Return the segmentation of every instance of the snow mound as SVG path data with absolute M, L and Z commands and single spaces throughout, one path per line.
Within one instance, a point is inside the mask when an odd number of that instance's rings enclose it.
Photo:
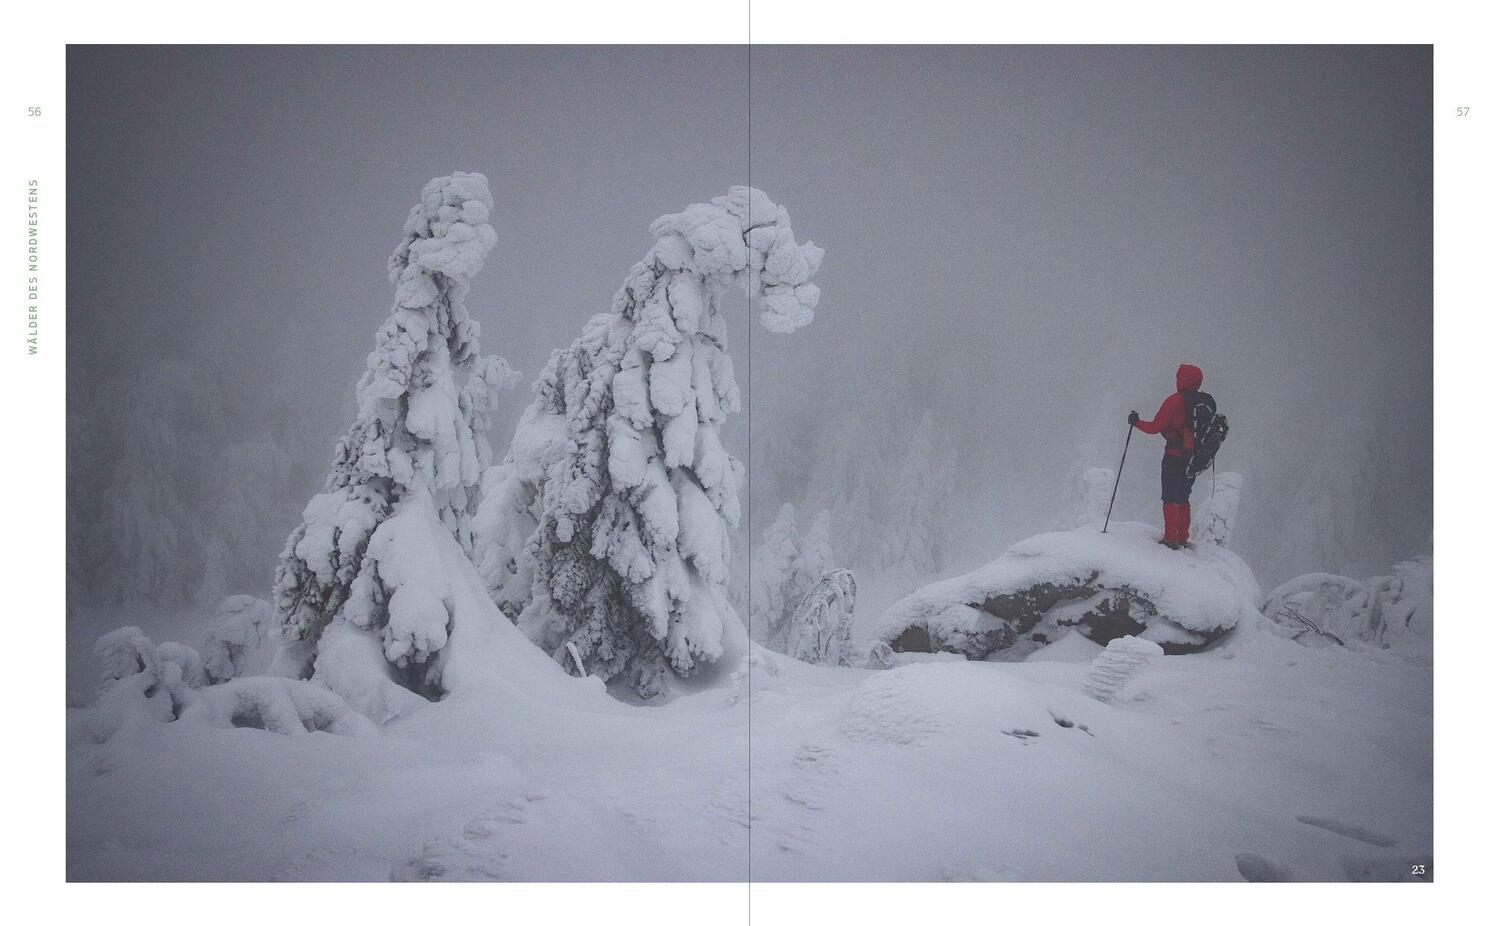
M 1105 649 L 1092 661 L 1090 671 L 1084 686 L 1085 693 L 1097 700 L 1106 703 L 1112 701 L 1135 676 L 1153 659 L 1163 655 L 1163 649 L 1158 644 L 1131 636 L 1126 636 L 1111 641 Z
M 1099 645 L 1129 635 L 1152 641 L 1170 655 L 1194 651 L 1222 636 L 1248 614 L 1254 615 L 1261 592 L 1246 564 L 1221 546 L 1205 544 L 1187 551 L 1173 551 L 1157 543 L 1154 527 L 1124 522 L 1105 534 L 1091 528 L 1038 535 L 1014 545 L 995 561 L 973 572 L 926 586 L 895 603 L 883 617 L 874 638 L 875 651 L 957 653 L 971 659 L 1020 657 L 1074 629 Z
M 854 741 L 908 745 L 935 739 L 944 735 L 950 729 L 950 721 L 940 707 L 929 698 L 921 697 L 924 687 L 918 683 L 922 680 L 910 674 L 910 668 L 902 668 L 873 677 L 858 688 L 843 709 L 839 719 L 839 733 Z
M 951 749 L 957 740 L 970 743 L 984 741 L 1027 744 L 1060 732 L 1089 734 L 1091 725 L 1100 720 L 1099 705 L 1074 691 L 1037 683 L 1001 670 L 982 668 L 955 661 L 907 665 L 873 674 L 854 690 L 838 717 L 838 732 L 853 743 Z
M 1084 636 L 1075 628 L 1070 628 L 1059 638 L 1028 654 L 1023 661 L 1036 662 L 1091 663 L 1102 651 L 1103 647 Z
M 1419 653 L 1431 653 L 1433 624 L 1433 561 L 1430 555 L 1396 564 L 1391 575 L 1373 577 L 1364 581 L 1326 573 L 1314 573 L 1298 577 L 1274 589 L 1266 598 L 1261 610 L 1280 634 L 1309 646 L 1337 645 L 1401 650 Z

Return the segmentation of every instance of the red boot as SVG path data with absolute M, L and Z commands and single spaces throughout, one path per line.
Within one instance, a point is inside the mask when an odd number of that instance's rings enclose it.
M 1164 533 L 1161 543 L 1173 549 L 1177 548 L 1178 520 L 1178 507 L 1175 503 L 1163 502 L 1163 511 Z
M 1191 522 L 1191 511 L 1190 502 L 1179 503 L 1176 522 L 1177 526 L 1177 542 L 1180 547 L 1189 547 L 1189 537 Z

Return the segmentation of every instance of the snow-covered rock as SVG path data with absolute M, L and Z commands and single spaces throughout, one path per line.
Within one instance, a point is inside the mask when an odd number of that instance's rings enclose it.
M 1169 655 L 1200 649 L 1234 627 L 1247 614 L 1254 615 L 1261 593 L 1250 570 L 1238 557 L 1219 546 L 1207 544 L 1177 552 L 1158 544 L 1153 526 L 1124 522 L 1104 534 L 1092 528 L 1038 535 L 1015 545 L 995 561 L 972 572 L 926 586 L 895 603 L 883 617 L 874 638 L 874 649 L 902 652 L 957 653 L 974 660 L 1010 651 L 1004 658 L 1023 655 L 1075 629 L 1100 645 L 1128 635 L 1155 642 Z
M 1325 573 L 1312 573 L 1298 577 L 1274 589 L 1265 599 L 1261 612 L 1274 623 L 1279 632 L 1308 646 L 1335 645 L 1407 650 L 1418 654 L 1431 652 L 1433 624 L 1433 563 L 1430 555 L 1398 563 L 1391 574 L 1361 580 Z

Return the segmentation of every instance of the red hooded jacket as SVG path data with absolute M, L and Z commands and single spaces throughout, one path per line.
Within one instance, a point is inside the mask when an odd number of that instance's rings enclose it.
M 1150 420 L 1138 420 L 1135 426 L 1145 433 L 1162 434 L 1166 440 L 1166 453 L 1173 456 L 1189 454 L 1194 448 L 1193 435 L 1182 392 L 1201 388 L 1203 378 L 1202 370 L 1193 364 L 1181 364 L 1176 373 L 1177 391 L 1165 399 L 1155 417 Z

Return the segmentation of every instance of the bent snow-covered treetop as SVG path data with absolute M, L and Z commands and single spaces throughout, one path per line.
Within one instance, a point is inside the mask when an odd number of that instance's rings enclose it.
M 595 316 L 572 346 L 554 354 L 535 385 L 536 397 L 518 425 L 508 457 L 486 481 L 483 505 L 477 517 L 477 560 L 498 604 L 541 646 L 565 664 L 575 652 L 587 671 L 608 680 L 627 673 L 643 695 L 664 693 L 673 675 L 687 675 L 724 655 L 725 627 L 737 621 L 726 595 L 730 552 L 728 529 L 738 524 L 743 466 L 722 448 L 718 429 L 741 406 L 720 305 L 730 286 L 740 284 L 760 304 L 762 324 L 771 331 L 790 332 L 811 322 L 819 293 L 810 280 L 824 256 L 820 247 L 796 241 L 786 212 L 758 190 L 737 186 L 725 195 L 652 222 L 653 244 L 616 293 L 611 312 Z
M 772 332 L 789 333 L 811 323 L 820 289 L 809 281 L 819 268 L 825 251 L 811 242 L 797 243 L 786 208 L 774 204 L 765 193 L 752 187 L 738 186 L 707 204 L 694 204 L 682 212 L 658 218 L 649 228 L 657 242 L 637 270 L 651 270 L 654 263 L 669 271 L 690 269 L 710 280 L 727 284 L 732 278 L 744 284 L 749 295 L 759 298 L 762 325 Z M 682 321 L 696 320 L 690 315 Z
M 324 491 L 310 500 L 282 555 L 276 578 L 275 607 L 283 638 L 300 653 L 294 671 L 303 677 L 315 672 L 333 688 L 326 629 L 342 620 L 357 633 L 379 639 L 385 661 L 408 672 L 402 683 L 417 687 L 435 682 L 428 672 L 447 639 L 441 601 L 392 611 L 401 569 L 379 553 L 391 544 L 377 541 L 399 507 L 416 502 L 427 506 L 466 552 L 472 545 L 471 518 L 478 501 L 479 478 L 491 459 L 486 433 L 501 390 L 516 378 L 502 357 L 480 355 L 480 325 L 469 317 L 465 302 L 471 283 L 498 237 L 489 222 L 493 201 L 483 174 L 459 172 L 428 181 L 405 223 L 402 237 L 389 261 L 389 276 L 396 289 L 392 312 L 381 326 L 357 387 L 358 414 L 339 442 Z M 382 664 L 362 666 L 370 678 L 383 679 L 390 671 Z M 417 628 L 407 619 L 418 612 L 432 617 Z

